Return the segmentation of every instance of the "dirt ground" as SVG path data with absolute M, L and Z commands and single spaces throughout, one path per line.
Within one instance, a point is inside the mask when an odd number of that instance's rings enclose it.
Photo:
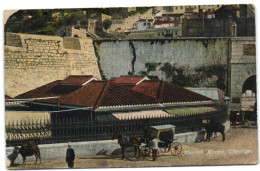
M 133 157 L 133 152 L 125 153 L 126 159 L 122 160 L 121 155 L 107 156 L 92 156 L 78 157 L 75 159 L 75 163 L 74 168 L 100 168 L 109 167 L 107 168 L 116 167 L 130 167 L 173 166 L 210 165 L 229 165 L 252 164 L 258 164 L 258 152 L 257 133 L 257 129 L 254 127 L 249 128 L 245 126 L 239 126 L 237 127 L 232 127 L 226 134 L 226 141 L 222 142 L 220 136 L 214 139 L 209 142 L 203 142 L 187 145 L 183 145 L 182 153 L 178 156 L 173 156 L 169 153 L 160 153 L 160 155 L 156 161 L 152 161 L 151 156 L 145 159 L 141 158 L 139 160 Z M 26 166 L 22 166 L 22 163 L 16 162 L 14 167 L 7 167 L 7 169 L 48 169 L 67 168 L 64 157 L 64 159 L 57 159 L 43 160 L 41 165 L 32 165 L 35 163 L 32 161 L 28 161 Z

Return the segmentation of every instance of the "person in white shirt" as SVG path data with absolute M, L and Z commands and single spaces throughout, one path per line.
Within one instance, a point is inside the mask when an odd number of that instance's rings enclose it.
M 152 148 L 153 161 L 155 161 L 157 157 L 156 155 L 158 150 L 158 139 L 157 141 L 156 136 L 153 136 L 153 138 L 151 142 Z

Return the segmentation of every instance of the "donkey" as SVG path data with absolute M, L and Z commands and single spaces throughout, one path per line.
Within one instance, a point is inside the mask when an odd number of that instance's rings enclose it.
M 225 126 L 219 123 L 209 123 L 207 124 L 203 123 L 202 126 L 203 127 L 205 128 L 207 133 L 206 140 L 206 141 L 210 141 L 210 139 L 213 133 L 216 135 L 217 132 L 220 132 L 222 135 L 222 141 L 225 141 L 225 135 L 224 130 L 225 132 Z
M 41 165 L 41 159 L 40 150 L 38 146 L 39 145 L 37 145 L 33 142 L 29 142 L 25 145 L 23 145 L 19 148 L 20 147 L 15 147 L 14 152 L 18 150 L 18 151 L 21 155 L 23 159 L 23 165 L 26 165 L 26 156 L 30 156 L 34 155 L 36 159 L 36 162 L 33 164 L 36 164 L 39 158 L 40 163 Z
M 130 136 L 129 141 L 125 140 L 123 140 L 122 135 L 117 133 L 115 133 L 112 137 L 113 141 L 114 139 L 118 139 L 118 143 L 120 146 L 122 150 L 122 159 L 126 158 L 124 156 L 125 148 L 128 147 L 134 147 L 135 151 L 134 157 L 136 156 L 137 150 L 138 148 L 139 154 L 139 158 L 140 156 L 140 152 L 141 152 L 139 147 L 141 144 L 140 138 L 136 137 L 131 137 Z

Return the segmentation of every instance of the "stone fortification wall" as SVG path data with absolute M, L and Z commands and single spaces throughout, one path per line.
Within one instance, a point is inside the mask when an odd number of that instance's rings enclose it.
M 92 156 L 99 155 L 109 155 L 117 149 L 121 147 L 119 145 L 117 141 L 118 140 L 103 140 L 101 141 L 97 141 L 77 142 L 71 142 L 72 148 L 74 149 L 76 157 Z M 42 161 L 46 160 L 47 159 L 51 159 L 64 158 L 65 160 L 66 155 L 66 151 L 68 147 L 68 143 L 60 143 L 58 144 L 45 144 L 39 145 L 39 148 L 41 153 Z M 7 147 L 6 150 L 6 156 L 10 155 L 13 151 L 14 147 Z M 26 158 L 26 161 L 34 161 L 36 157 L 32 156 Z M 16 162 L 21 162 L 22 158 L 20 154 L 15 161 Z
M 241 103 L 242 92 L 242 88 L 246 80 L 250 77 L 256 75 L 256 44 L 255 46 L 256 41 L 255 37 L 242 37 L 238 38 L 232 38 L 232 42 L 231 47 L 232 48 L 231 55 L 230 63 L 231 77 L 231 82 L 230 89 L 231 87 L 232 107 L 238 110 Z
M 53 81 L 66 78 L 69 75 L 93 75 L 100 79 L 98 64 L 93 45 L 92 39 L 86 38 L 63 38 L 56 36 L 48 36 L 23 34 L 6 33 L 6 43 L 4 51 L 5 55 L 5 94 L 13 97 L 17 95 L 33 89 Z
M 95 40 L 95 46 L 97 54 L 99 58 L 100 66 L 102 73 L 106 78 L 117 77 L 121 75 L 127 75 L 129 72 L 135 74 L 139 74 L 139 72 L 145 70 L 145 63 L 157 63 L 159 62 L 163 64 L 167 62 L 174 64 L 180 67 L 183 66 L 191 69 L 191 71 L 196 67 L 218 64 L 227 64 L 228 54 L 228 38 L 179 38 L 177 39 L 143 39 L 121 40 Z M 158 69 L 150 74 L 157 75 L 161 78 L 163 78 L 162 72 Z

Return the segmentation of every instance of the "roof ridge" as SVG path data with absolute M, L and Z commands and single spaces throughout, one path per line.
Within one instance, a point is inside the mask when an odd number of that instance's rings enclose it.
M 103 98 L 106 91 L 111 83 L 111 79 L 110 81 L 109 79 L 103 88 L 97 99 L 96 104 L 95 102 L 94 107 L 98 107 L 102 100 L 102 98 Z
M 162 90 L 161 92 L 163 81 L 161 80 L 160 79 L 159 84 L 156 96 L 156 101 L 157 99 L 160 103 L 160 99 L 158 98 L 160 98 L 162 93 L 161 94 Z

